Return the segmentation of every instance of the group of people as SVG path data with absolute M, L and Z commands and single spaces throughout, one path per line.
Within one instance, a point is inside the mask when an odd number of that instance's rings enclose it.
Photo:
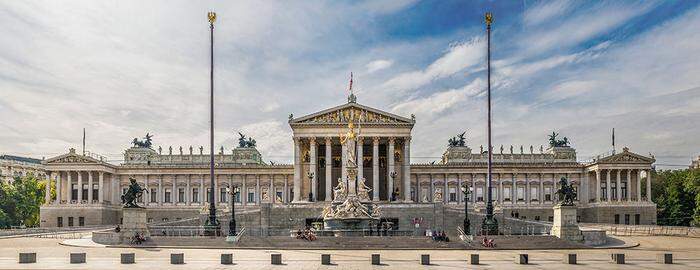
M 313 241 L 317 239 L 317 238 L 314 231 L 307 226 L 304 230 L 299 229 L 296 234 L 296 239 L 301 239 L 309 241 Z
M 445 232 L 446 231 L 437 231 L 433 233 L 432 238 L 434 241 L 443 242 L 448 242 L 450 241 L 449 238 Z
M 131 241 L 131 244 L 134 244 L 139 245 L 146 241 L 146 239 L 143 235 L 143 234 L 136 232 Z
M 483 246 L 487 248 L 495 248 L 496 245 L 495 244 L 494 239 L 489 239 L 486 237 L 484 237 L 481 243 L 482 245 Z

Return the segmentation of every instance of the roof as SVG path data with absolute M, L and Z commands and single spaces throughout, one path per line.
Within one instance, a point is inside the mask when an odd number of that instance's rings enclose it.
M 40 164 L 42 160 L 33 158 L 25 157 L 10 155 L 0 155 L 0 159 L 3 160 L 9 160 L 23 162 L 31 163 Z
M 349 118 L 359 118 L 361 124 L 392 124 L 413 125 L 415 121 L 414 117 L 408 118 L 404 117 L 384 111 L 367 106 L 354 102 L 348 102 L 348 103 L 296 118 L 290 118 L 289 123 L 291 125 L 304 124 L 342 124 L 347 123 Z

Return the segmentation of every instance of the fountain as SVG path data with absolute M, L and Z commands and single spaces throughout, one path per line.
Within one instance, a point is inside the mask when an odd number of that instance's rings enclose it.
M 324 226 L 324 230 L 337 231 L 347 231 L 367 229 L 379 223 L 381 212 L 380 208 L 369 200 L 370 187 L 366 186 L 364 178 L 357 179 L 357 162 L 355 154 L 357 139 L 360 133 L 360 129 L 356 135 L 354 124 L 355 115 L 351 115 L 348 125 L 348 132 L 344 135 L 340 134 L 341 144 L 346 145 L 346 169 L 347 175 L 346 179 L 339 179 L 337 186 L 333 189 L 334 199 L 330 205 L 324 208 L 322 215 Z

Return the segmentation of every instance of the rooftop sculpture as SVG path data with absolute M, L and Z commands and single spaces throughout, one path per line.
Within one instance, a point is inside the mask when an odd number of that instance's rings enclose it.
M 462 133 L 457 135 L 458 136 L 453 137 L 448 140 L 448 145 L 451 147 L 462 147 L 466 146 L 465 135 L 466 131 Z
M 248 137 L 246 141 L 246 137 L 243 133 L 239 132 L 238 131 L 239 137 L 239 147 L 244 148 L 254 148 L 256 145 L 256 141 L 252 138 Z
M 153 135 L 150 135 L 148 132 L 143 139 L 143 141 L 138 140 L 138 138 L 134 138 L 131 143 L 135 146 L 133 147 L 146 148 L 151 148 L 152 144 L 152 139 Z
M 549 135 L 549 143 L 551 147 L 569 147 L 569 143 L 570 143 L 567 137 L 563 137 L 563 139 L 562 140 L 558 140 L 557 137 L 559 134 L 553 131 L 551 135 Z

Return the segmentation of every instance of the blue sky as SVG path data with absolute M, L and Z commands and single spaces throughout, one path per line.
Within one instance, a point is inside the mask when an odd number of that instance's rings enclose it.
M 655 155 L 661 168 L 687 164 L 700 153 L 700 124 L 700 21 L 699 1 L 277 1 L 80 1 L 5 1 L 0 3 L 0 152 L 37 157 L 52 157 L 80 145 L 83 127 L 88 129 L 88 149 L 118 162 L 131 139 L 147 132 L 155 133 L 154 144 L 169 147 L 206 145 L 208 133 L 208 31 L 206 11 L 217 11 L 216 44 L 217 146 L 233 147 L 238 129 L 255 136 L 266 159 L 289 163 L 292 158 L 291 132 L 285 120 L 290 113 L 300 116 L 344 103 L 349 72 L 354 71 L 358 102 L 405 116 L 417 115 L 412 146 L 413 163 L 438 160 L 449 137 L 467 129 L 468 143 L 474 149 L 485 143 L 485 33 L 482 13 L 490 10 L 494 15 L 492 43 L 495 146 L 546 145 L 546 137 L 553 129 L 570 138 L 582 161 L 610 150 L 610 130 L 615 127 L 618 147 L 629 146 L 633 152 Z

